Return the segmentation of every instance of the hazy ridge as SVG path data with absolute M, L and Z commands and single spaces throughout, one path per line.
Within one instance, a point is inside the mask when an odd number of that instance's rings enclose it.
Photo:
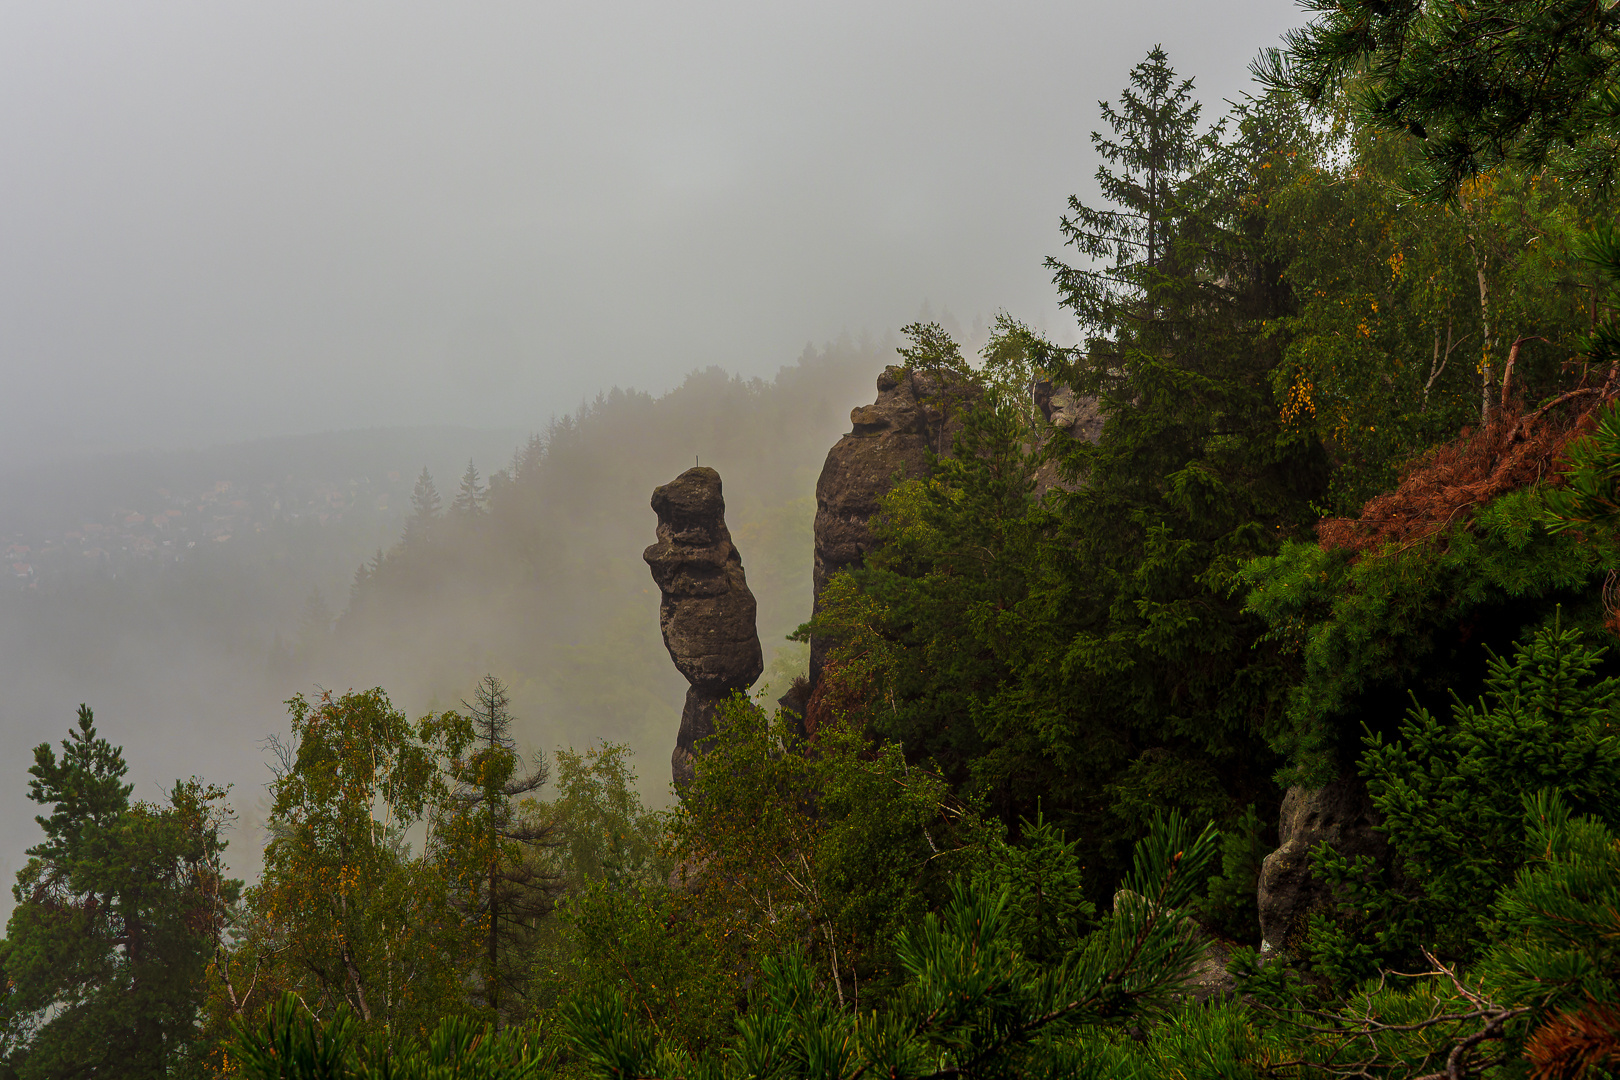
M 487 670 L 511 682 L 522 739 L 535 750 L 612 739 L 635 747 L 645 794 L 661 802 L 684 685 L 657 638 L 657 597 L 639 553 L 652 538 L 651 490 L 699 456 L 725 476 L 729 519 L 758 598 L 767 662 L 808 611 L 814 486 L 822 458 L 892 352 L 893 342 L 844 342 L 806 353 L 771 381 L 739 379 L 711 367 L 663 396 L 614 389 L 535 430 L 524 466 L 525 433 L 448 427 L 379 429 L 271 439 L 200 450 L 129 453 L 0 471 L 0 541 L 11 555 L 0 597 L 0 755 L 21 769 L 33 744 L 60 739 L 79 701 L 91 703 L 103 729 L 126 746 L 137 797 L 156 799 L 174 777 L 194 774 L 233 785 L 242 821 L 230 854 L 242 873 L 257 866 L 259 804 L 266 774 L 260 742 L 285 726 L 284 700 L 293 693 L 381 685 L 412 713 L 454 705 Z M 427 466 L 448 508 L 469 458 L 493 489 L 484 523 L 423 554 L 395 551 L 393 573 L 379 578 L 349 611 L 356 566 L 399 545 L 418 473 Z M 0 873 L 13 873 L 36 830 L 20 784 L 7 795 L 10 825 L 0 832 Z

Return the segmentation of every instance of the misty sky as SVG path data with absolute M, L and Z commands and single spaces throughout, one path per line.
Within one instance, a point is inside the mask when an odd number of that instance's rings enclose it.
M 1290 0 L 812 3 L 153 3 L 0 4 L 0 459 L 15 464 L 77 448 L 186 445 L 335 428 L 434 423 L 531 427 L 615 382 L 660 391 L 697 365 L 768 374 L 812 340 L 899 327 L 927 301 L 967 324 L 1000 308 L 1063 333 L 1042 258 L 1058 251 L 1056 221 L 1068 193 L 1090 191 L 1098 97 L 1113 98 L 1150 45 L 1161 42 L 1211 107 L 1248 89 L 1247 62 L 1302 17 Z

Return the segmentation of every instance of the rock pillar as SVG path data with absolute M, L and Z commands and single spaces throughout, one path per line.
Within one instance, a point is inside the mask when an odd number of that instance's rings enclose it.
M 674 781 L 682 788 L 693 778 L 693 756 L 701 750 L 700 742 L 714 733 L 716 707 L 736 691 L 746 691 L 763 672 L 762 651 L 756 628 L 756 602 L 746 582 L 742 563 L 725 524 L 720 474 L 709 467 L 693 467 L 653 492 L 651 504 L 658 517 L 657 542 L 645 549 L 643 557 L 661 591 L 660 628 L 673 663 L 690 684 L 671 765 Z

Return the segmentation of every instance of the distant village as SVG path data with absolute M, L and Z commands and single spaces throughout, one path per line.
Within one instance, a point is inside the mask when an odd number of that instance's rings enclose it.
M 378 480 L 366 475 L 346 482 L 288 480 L 247 485 L 224 479 L 214 481 L 211 488 L 183 492 L 157 487 L 145 498 L 79 520 L 62 522 L 59 529 L 31 535 L 23 531 L 0 532 L 6 584 L 15 589 L 36 590 L 43 585 L 91 571 L 114 574 L 136 565 L 182 563 L 208 545 L 228 544 L 266 531 L 278 522 L 307 522 L 324 526 L 338 523 L 360 511 L 372 515 L 401 514 L 408 505 L 412 480 L 392 470 Z

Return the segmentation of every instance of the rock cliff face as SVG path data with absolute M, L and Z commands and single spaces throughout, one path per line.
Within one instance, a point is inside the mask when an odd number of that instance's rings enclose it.
M 720 476 L 710 468 L 695 467 L 653 492 L 652 506 L 658 516 L 657 541 L 643 553 L 661 593 L 660 625 L 671 658 L 690 684 L 671 766 L 677 784 L 684 786 L 692 777 L 692 760 L 701 740 L 713 734 L 716 707 L 734 692 L 747 689 L 763 671 L 762 653 L 756 629 L 756 605 L 725 523 Z M 973 384 L 953 372 L 912 370 L 892 365 L 878 377 L 876 401 L 851 411 L 852 429 L 829 451 L 817 484 L 813 572 L 814 612 L 819 613 L 824 586 L 836 572 L 861 566 L 873 544 L 871 522 L 881 499 L 898 479 L 925 476 L 930 452 L 947 455 L 963 418 L 980 393 Z M 1054 435 L 1096 440 L 1103 421 L 1094 401 L 1043 383 L 1032 389 Z M 808 680 L 797 683 L 780 701 L 787 710 L 809 721 L 828 643 L 812 638 Z M 1054 484 L 1044 483 L 1036 477 L 1040 492 Z
M 1293 949 L 1306 929 L 1310 913 L 1331 900 L 1329 888 L 1311 874 L 1310 852 L 1320 843 L 1330 844 L 1341 854 L 1349 856 L 1367 855 L 1384 859 L 1387 847 L 1384 837 L 1372 830 L 1377 818 L 1364 784 L 1359 776 L 1347 776 L 1318 789 L 1289 788 L 1280 807 L 1279 846 L 1263 862 L 1258 885 L 1259 917 L 1264 941 L 1270 949 Z
M 878 377 L 876 402 L 851 411 L 852 430 L 829 451 L 817 485 L 813 578 L 814 612 L 819 614 L 823 589 L 833 574 L 862 565 L 873 543 L 870 523 L 881 497 L 891 489 L 895 477 L 915 478 L 927 473 L 927 451 L 947 455 L 964 413 L 978 398 L 974 387 L 949 375 L 890 366 Z M 1073 390 L 1042 381 L 1031 388 L 1034 398 L 1055 433 L 1095 442 L 1100 438 L 1104 419 L 1096 399 L 1076 395 Z M 804 703 L 818 683 L 825 661 L 827 642 L 812 638 L 807 686 L 781 700 L 784 707 L 803 713 Z M 1060 484 L 1054 465 L 1048 463 L 1034 475 L 1037 496 Z
M 877 401 L 851 411 L 852 430 L 829 451 L 817 484 L 817 510 L 814 526 L 813 588 L 817 613 L 824 587 L 834 573 L 861 565 L 872 544 L 871 522 L 881 496 L 888 492 L 897 476 L 914 479 L 927 473 L 927 452 L 948 453 L 962 415 L 975 396 L 970 387 L 945 375 L 890 366 L 877 378 Z M 812 638 L 808 686 L 817 684 L 825 659 L 826 643 Z
M 661 592 L 660 629 L 673 662 L 690 684 L 671 765 L 676 785 L 684 787 L 693 776 L 692 759 L 701 740 L 713 734 L 715 709 L 735 691 L 746 691 L 764 670 L 756 624 L 756 602 L 746 582 L 741 559 L 726 528 L 720 475 L 713 469 L 695 466 L 653 492 L 651 504 L 658 517 L 657 541 L 642 554 Z

